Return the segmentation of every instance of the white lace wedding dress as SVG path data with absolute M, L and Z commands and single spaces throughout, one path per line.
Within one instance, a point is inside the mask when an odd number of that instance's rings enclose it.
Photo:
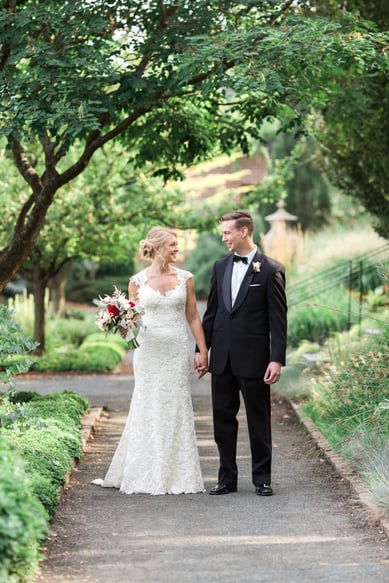
M 144 493 L 155 495 L 204 492 L 197 447 L 189 380 L 189 346 L 185 315 L 186 295 L 186 282 L 193 274 L 177 268 L 177 286 L 164 295 L 147 284 L 147 268 L 132 278 L 139 287 L 139 303 L 144 307 L 145 313 L 143 317 L 145 328 L 140 330 L 138 338 L 140 346 L 134 351 L 134 364 L 135 384 L 128 419 L 116 451 L 104 480 L 94 480 L 93 483 L 106 487 L 114 487 L 127 494 Z

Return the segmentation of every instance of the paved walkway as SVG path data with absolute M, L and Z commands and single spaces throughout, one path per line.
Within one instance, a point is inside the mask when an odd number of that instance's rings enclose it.
M 112 489 L 103 489 L 89 484 L 93 478 L 104 476 L 124 425 L 134 380 L 130 374 L 112 375 L 26 378 L 18 382 L 18 388 L 48 392 L 66 389 L 83 393 L 93 405 L 104 405 L 109 411 L 109 418 L 102 422 L 73 475 L 52 525 L 53 530 L 47 546 L 47 557 L 33 583 L 212 583 L 216 582 L 263 583 L 363 583 L 389 580 L 389 559 L 387 542 L 377 528 L 367 526 L 362 508 L 350 495 L 344 483 L 322 459 L 286 404 L 277 398 L 273 399 L 274 497 L 262 498 L 255 495 L 250 480 L 250 460 L 245 419 L 241 414 L 239 448 L 239 492 L 217 498 L 204 494 L 172 496 L 124 495 Z M 208 490 L 216 481 L 217 453 L 212 437 L 209 376 L 199 381 L 193 378 L 192 389 L 197 433 L 203 473 Z

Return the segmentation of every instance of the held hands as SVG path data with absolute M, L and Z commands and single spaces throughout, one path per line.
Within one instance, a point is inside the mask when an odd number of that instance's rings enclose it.
M 198 375 L 199 380 L 201 378 L 207 373 L 208 369 L 208 355 L 209 354 L 205 353 L 196 352 L 194 358 L 194 367 L 198 374 Z
M 265 383 L 270 385 L 275 383 L 280 379 L 281 373 L 281 364 L 277 362 L 270 362 L 266 370 L 264 377 L 264 381 Z

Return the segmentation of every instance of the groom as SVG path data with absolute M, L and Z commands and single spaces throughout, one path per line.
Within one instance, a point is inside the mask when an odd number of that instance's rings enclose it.
M 273 494 L 271 483 L 271 463 L 272 449 L 271 436 L 270 385 L 278 381 L 281 373 L 281 366 L 285 364 L 287 317 L 284 268 L 282 264 L 262 254 L 253 242 L 253 218 L 247 210 L 237 210 L 224 215 L 221 219 L 223 240 L 231 254 L 215 263 L 212 274 L 211 287 L 203 323 L 207 344 L 211 349 L 209 370 L 212 374 L 212 397 L 215 440 L 219 451 L 220 461 L 218 484 L 209 491 L 210 495 L 222 495 L 237 491 L 238 471 L 236 460 L 238 425 L 237 416 L 239 409 L 241 392 L 245 403 L 252 460 L 252 479 L 257 495 L 268 496 Z

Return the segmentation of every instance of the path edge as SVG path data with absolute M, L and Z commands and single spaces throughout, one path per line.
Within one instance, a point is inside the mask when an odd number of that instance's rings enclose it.
M 372 494 L 366 487 L 359 475 L 342 456 L 331 447 L 327 439 L 310 418 L 305 415 L 302 411 L 300 405 L 291 400 L 289 401 L 300 423 L 310 435 L 318 448 L 322 452 L 325 459 L 336 471 L 341 477 L 348 487 L 350 491 L 357 497 L 361 505 L 367 512 L 370 519 L 377 527 L 381 529 L 387 538 L 389 538 L 389 517 L 383 516 L 385 509 L 378 506 Z
M 99 406 L 100 407 L 91 407 L 87 413 L 82 417 L 80 430 L 82 445 L 82 455 L 87 449 L 88 442 L 92 440 L 95 427 L 102 418 L 107 415 L 103 407 Z M 73 458 L 72 466 L 70 470 L 66 475 L 64 484 L 60 488 L 60 500 L 62 497 L 65 489 L 69 484 L 74 471 L 82 457 L 81 455 L 79 459 Z
M 88 442 L 92 439 L 92 435 L 95 427 L 97 423 L 101 418 L 104 414 L 104 408 L 100 406 L 101 407 L 92 407 L 83 417 L 81 421 L 81 430 L 82 446 L 84 452 Z

